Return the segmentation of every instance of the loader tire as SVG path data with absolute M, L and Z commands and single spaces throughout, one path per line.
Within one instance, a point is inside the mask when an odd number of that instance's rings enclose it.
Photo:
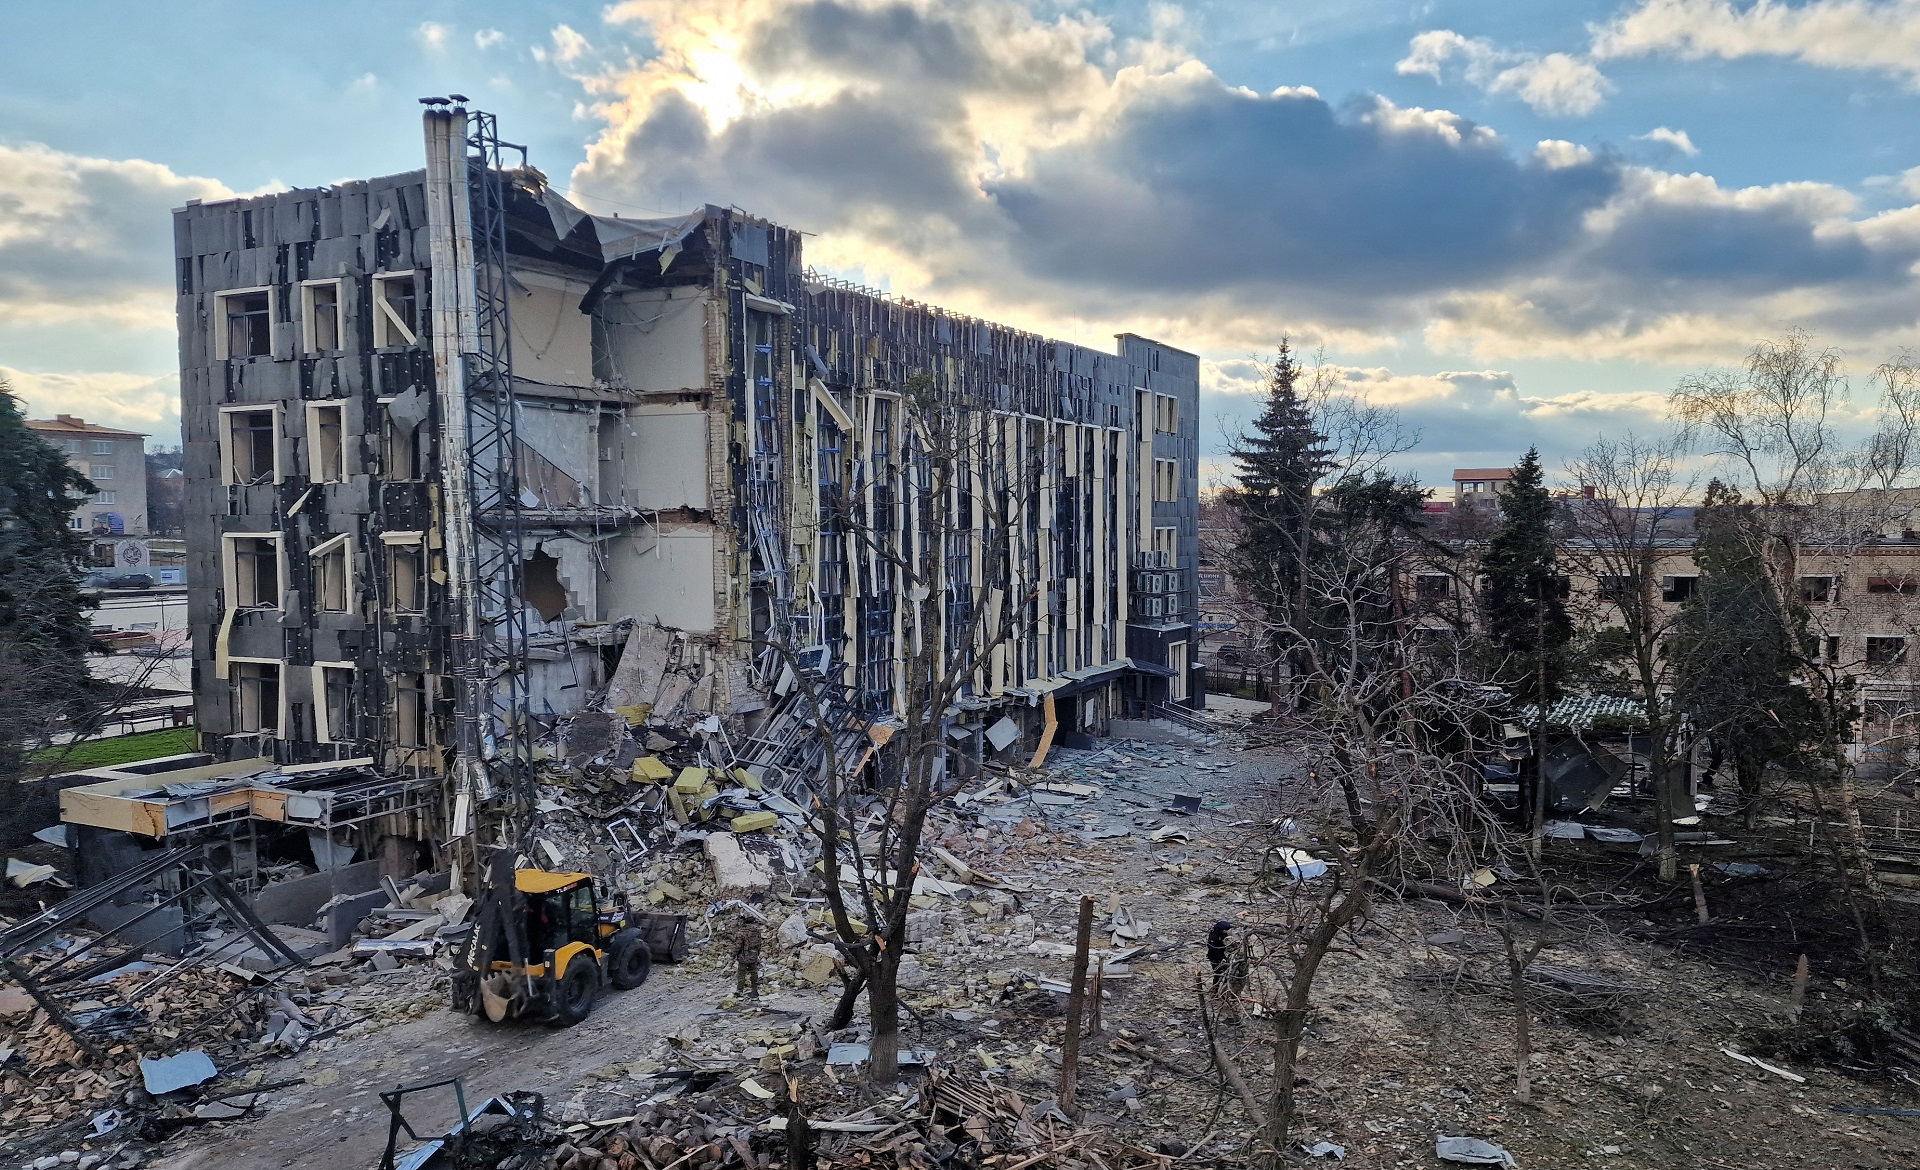
M 611 986 L 619 990 L 628 990 L 639 986 L 645 982 L 650 973 L 652 958 L 644 933 L 636 929 L 628 928 L 614 934 L 608 944 L 608 976 Z
M 565 971 L 553 993 L 553 1011 L 551 1021 L 555 1026 L 568 1027 L 583 1021 L 590 1014 L 599 990 L 601 977 L 597 963 L 582 953 L 569 961 Z

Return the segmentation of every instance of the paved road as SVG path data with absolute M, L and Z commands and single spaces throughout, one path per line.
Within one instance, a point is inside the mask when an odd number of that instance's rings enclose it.
M 303 1170 L 366 1170 L 377 1165 L 385 1145 L 387 1117 L 378 1093 L 401 1084 L 463 1076 L 469 1108 L 490 1096 L 517 1089 L 543 1092 L 552 1108 L 592 1069 L 645 1057 L 656 1040 L 677 1031 L 714 1006 L 718 979 L 662 966 L 641 989 L 606 993 L 587 1022 L 568 1030 L 532 1024 L 495 1025 L 437 1007 L 421 1017 L 363 1036 L 348 1034 L 330 1048 L 276 1061 L 264 1066 L 266 1083 L 301 1076 L 333 1083 L 301 1086 L 273 1094 L 270 1110 L 220 1137 L 155 1164 L 161 1170 L 299 1167 Z M 428 1099 L 408 1112 L 421 1132 L 446 1128 L 456 1114 L 450 1098 Z

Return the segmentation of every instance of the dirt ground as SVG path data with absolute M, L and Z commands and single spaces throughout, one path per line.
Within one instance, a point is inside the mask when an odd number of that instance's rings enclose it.
M 1912 1107 L 1916 1101 L 1823 1067 L 1792 1067 L 1802 1084 L 1737 1060 L 1757 1029 L 1778 1022 L 1793 957 L 1781 955 L 1777 978 L 1721 968 L 1613 933 L 1583 932 L 1540 957 L 1636 987 L 1629 1009 L 1580 1021 L 1542 1010 L 1533 1023 L 1533 1105 L 1515 1104 L 1511 1003 L 1482 983 L 1503 971 L 1499 940 L 1440 902 L 1385 902 L 1335 950 L 1324 972 L 1302 1055 L 1298 1141 L 1344 1146 L 1344 1167 L 1437 1167 L 1436 1136 L 1473 1135 L 1505 1147 L 1520 1167 L 1906 1169 L 1920 1166 L 1920 1118 L 1839 1113 L 1834 1107 Z M 1251 1126 L 1211 1070 L 1193 991 L 1209 924 L 1261 919 L 1276 894 L 1252 882 L 1261 840 L 1253 831 L 1285 805 L 1287 760 L 1257 751 L 1111 741 L 1095 752 L 1057 752 L 1052 777 L 1101 790 L 1060 803 L 975 806 L 943 823 L 945 847 L 1005 884 L 1012 896 L 944 901 L 911 965 L 909 1041 L 965 1076 L 987 1075 L 1035 1100 L 1054 1092 L 1061 999 L 1035 984 L 1065 978 L 1080 894 L 1094 895 L 1103 945 L 1113 905 L 1149 924 L 1128 972 L 1106 980 L 1101 1033 L 1085 1042 L 1079 1094 L 1088 1118 L 1139 1145 L 1200 1146 L 1191 1161 L 1233 1160 Z M 691 1060 L 738 1070 L 726 1089 L 738 1107 L 756 1104 L 733 1086 L 767 1060 L 764 1050 L 819 1029 L 838 987 L 809 987 L 777 943 L 769 948 L 766 1000 L 738 1005 L 721 956 L 730 919 L 720 916 L 715 941 L 634 991 L 607 994 L 588 1021 L 572 1029 L 490 1025 L 448 1012 L 438 980 L 423 969 L 397 976 L 389 1014 L 257 1070 L 256 1081 L 305 1080 L 272 1093 L 250 1119 L 189 1130 L 147 1158 L 168 1170 L 242 1166 L 350 1170 L 376 1166 L 387 1132 L 379 1091 L 407 1083 L 462 1076 L 469 1103 L 508 1089 L 539 1090 L 566 1121 L 624 1116 L 661 1087 L 649 1073 Z M 1249 1016 L 1225 1027 L 1230 1045 L 1245 1052 L 1265 1042 L 1267 1022 Z M 452 1121 L 450 1097 L 409 1110 L 423 1133 Z M 1203 798 L 1193 817 L 1160 811 L 1176 792 Z M 1845 999 L 1849 990 L 1817 978 L 1810 996 Z M 843 1074 L 839 1092 L 852 1101 L 869 1093 Z M 813 1077 L 805 1044 L 790 1071 Z

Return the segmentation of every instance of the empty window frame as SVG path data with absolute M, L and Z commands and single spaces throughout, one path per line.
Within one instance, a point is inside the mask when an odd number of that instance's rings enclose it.
M 1179 461 L 1156 459 L 1154 463 L 1154 494 L 1153 499 L 1157 502 L 1171 502 L 1179 499 Z
M 418 300 L 414 273 L 376 274 L 372 279 L 373 305 L 373 344 L 376 349 L 418 344 Z
M 1880 666 L 1901 665 L 1907 661 L 1907 639 L 1903 636 L 1867 636 L 1865 640 L 1865 660 L 1867 664 Z
M 265 287 L 225 291 L 215 295 L 215 359 L 269 356 L 272 352 L 273 289 Z
M 309 554 L 312 567 L 316 609 L 321 612 L 346 613 L 353 611 L 355 602 L 351 534 L 343 533 L 315 544 Z
M 404 426 L 394 418 L 390 408 L 395 399 L 381 399 L 381 477 L 389 481 L 409 481 L 419 479 L 426 464 L 421 447 L 424 425 Z
M 281 582 L 283 578 L 280 535 L 276 533 L 234 533 L 222 535 L 223 577 L 229 609 L 279 609 L 281 605 Z
M 303 282 L 301 289 L 302 348 L 305 353 L 322 353 L 342 349 L 341 282 L 335 279 Z
M 228 667 L 232 701 L 232 724 L 235 734 L 257 734 L 278 735 L 282 724 L 281 662 L 271 660 L 233 659 Z
M 115 451 L 115 444 L 113 440 L 96 440 L 91 441 L 91 451 L 93 455 L 113 455 Z
M 432 747 L 431 706 L 429 699 L 429 676 L 419 673 L 399 672 L 392 675 L 392 738 L 395 745 L 404 748 Z
M 1415 595 L 1419 601 L 1427 603 L 1437 603 L 1451 599 L 1453 595 L 1453 578 L 1446 574 L 1434 573 L 1421 573 L 1415 575 Z
M 1694 595 L 1699 579 L 1698 575 L 1677 575 L 1662 578 L 1662 601 L 1670 603 L 1683 602 Z
M 358 738 L 358 704 L 356 698 L 356 667 L 350 662 L 317 662 L 312 666 L 316 739 L 320 742 L 331 743 L 349 742 Z
M 1637 578 L 1629 574 L 1598 574 L 1596 578 L 1596 592 L 1600 601 L 1618 604 L 1631 602 L 1639 596 Z
M 309 477 L 313 482 L 344 482 L 346 478 L 344 433 L 345 425 L 345 405 L 341 402 L 314 402 L 307 406 L 307 438 Z
M 1155 413 L 1155 428 L 1157 432 L 1173 434 L 1179 431 L 1179 401 L 1177 397 L 1166 395 L 1154 395 Z
M 1870 594 L 1886 594 L 1909 595 L 1920 594 L 1920 578 L 1905 576 L 1868 577 L 1866 591 Z
M 219 437 L 222 466 L 222 481 L 227 484 L 245 484 L 278 483 L 282 478 L 278 441 L 279 425 L 277 405 L 222 407 Z
M 422 532 L 384 532 L 381 538 L 384 544 L 386 577 L 388 585 L 387 601 L 390 608 L 395 613 L 421 613 L 426 609 L 426 563 Z
M 1834 597 L 1834 577 L 1826 575 L 1818 576 L 1800 576 L 1799 581 L 1800 600 L 1805 604 L 1816 605 L 1830 604 Z
M 1152 532 L 1152 551 L 1164 554 L 1163 564 L 1170 565 L 1174 563 L 1178 547 L 1178 527 L 1155 527 Z

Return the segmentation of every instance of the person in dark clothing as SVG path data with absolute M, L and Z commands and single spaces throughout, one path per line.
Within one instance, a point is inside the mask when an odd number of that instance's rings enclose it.
M 1207 960 L 1214 976 L 1214 988 L 1216 992 L 1222 988 L 1228 977 L 1230 969 L 1227 945 L 1227 936 L 1232 927 L 1229 922 L 1222 920 L 1214 923 L 1208 936 L 1206 951 Z
M 735 932 L 733 955 L 736 966 L 736 995 L 750 995 L 757 999 L 760 995 L 759 978 L 763 937 L 761 926 L 749 918 L 743 917 Z

